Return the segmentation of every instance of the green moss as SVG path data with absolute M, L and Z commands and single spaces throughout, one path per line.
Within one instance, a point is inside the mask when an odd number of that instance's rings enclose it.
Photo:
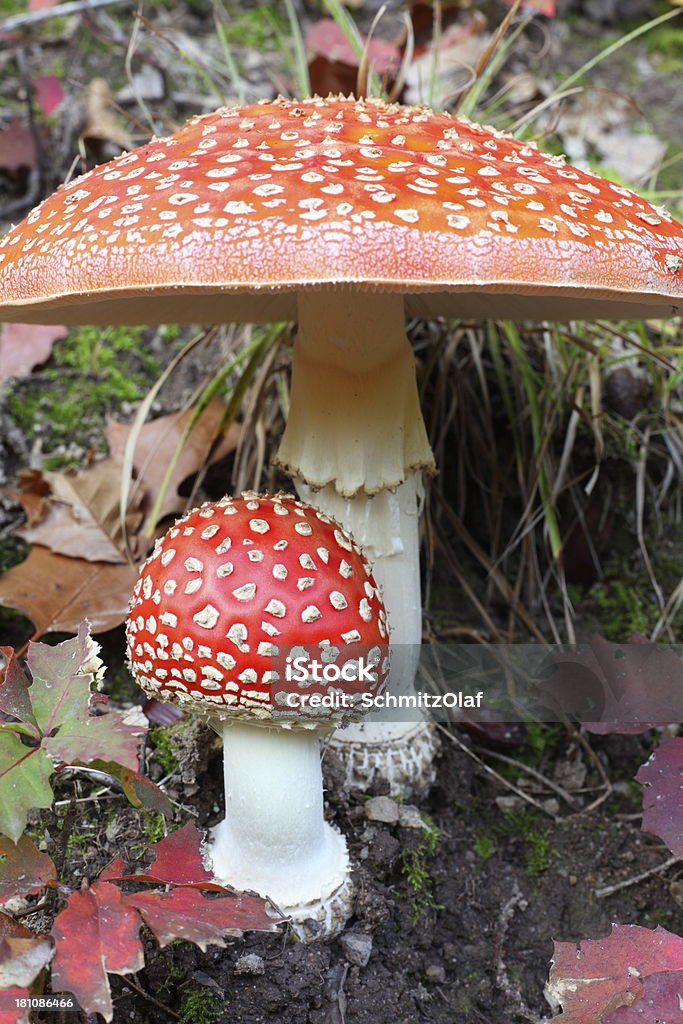
M 440 832 L 427 816 L 423 815 L 424 826 L 421 837 L 416 846 L 406 848 L 402 852 L 400 860 L 401 872 L 408 888 L 408 898 L 414 923 L 431 911 L 443 908 L 434 901 L 433 883 L 429 868 L 429 862 L 433 859 L 440 841 Z
M 169 733 L 168 729 L 162 726 L 157 725 L 152 727 L 149 732 L 148 737 L 149 741 L 154 748 L 156 759 L 165 773 L 170 774 L 177 768 L 178 762 Z
M 275 7 L 259 6 L 251 9 L 241 10 L 236 7 L 229 10 L 229 18 L 223 22 L 222 33 L 224 40 L 229 44 L 256 51 L 273 50 L 277 48 L 280 37 L 289 35 L 289 28 L 286 16 Z
M 116 327 L 105 330 L 88 326 L 73 329 L 65 340 L 55 346 L 49 367 L 19 383 L 8 399 L 9 413 L 31 442 L 39 431 L 43 438 L 43 447 L 46 452 L 74 443 L 89 447 L 92 442 L 92 433 L 101 430 L 106 414 L 123 403 L 139 401 L 159 372 L 159 362 L 144 351 L 143 327 Z M 46 468 L 55 468 L 80 461 L 79 457 L 66 452 L 45 461 Z
M 556 852 L 550 841 L 548 831 L 540 825 L 532 813 L 523 811 L 505 811 L 500 825 L 501 833 L 508 838 L 512 836 L 523 840 L 525 849 L 525 868 L 528 875 L 532 878 L 536 878 L 550 867 L 553 856 Z
M 182 992 L 180 1010 L 180 1019 L 183 1024 L 216 1024 L 220 1016 L 214 995 L 208 989 L 196 987 L 188 987 Z
M 165 821 L 164 816 L 160 813 L 148 813 L 144 815 L 144 831 L 151 845 L 163 839 L 166 833 Z
M 476 831 L 473 837 L 473 845 L 474 851 L 477 857 L 482 863 L 486 863 L 490 858 L 494 856 L 497 851 L 497 847 L 494 839 L 488 834 L 480 831 Z

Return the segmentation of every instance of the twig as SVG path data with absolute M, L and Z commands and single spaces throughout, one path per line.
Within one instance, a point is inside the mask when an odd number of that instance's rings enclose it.
M 477 745 L 473 748 L 485 757 L 491 757 L 527 774 L 560 797 L 572 810 L 576 811 L 581 809 L 576 799 L 565 789 L 530 766 L 496 751 L 486 749 Z
M 129 2 L 129 0 L 67 0 L 69 1 L 50 8 L 43 8 L 7 18 L 0 23 L 0 32 L 11 32 L 15 30 L 43 22 L 52 18 L 61 17 L 96 9 L 101 7 Z
M 638 875 L 606 887 L 594 890 L 594 895 L 598 898 L 605 898 L 619 891 L 637 884 L 646 880 L 653 875 L 661 873 L 680 861 L 680 857 L 672 856 L 662 863 Z
M 176 1013 L 166 1005 L 160 1002 L 130 978 L 124 975 L 119 975 L 121 982 L 146 1000 L 150 1002 L 169 1016 L 176 1020 L 181 1020 L 180 1015 Z
M 523 911 L 528 905 L 516 881 L 513 885 L 513 892 L 510 898 L 501 909 L 499 917 L 494 952 L 496 975 L 496 984 L 517 1016 L 534 1024 L 541 1024 L 538 1017 L 532 1013 L 526 1003 L 518 985 L 510 979 L 504 957 L 506 938 L 515 913 L 518 908 Z
M 562 820 L 559 816 L 550 811 L 528 794 L 496 772 L 455 735 L 439 723 L 435 723 L 438 730 L 446 736 L 468 756 L 473 760 L 488 774 L 504 787 L 510 790 L 526 802 L 532 805 L 538 810 L 552 818 L 557 823 Z

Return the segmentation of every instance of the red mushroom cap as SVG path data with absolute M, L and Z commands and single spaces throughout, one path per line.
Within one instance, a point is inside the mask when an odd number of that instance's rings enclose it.
M 683 296 L 683 226 L 629 189 L 585 172 L 496 130 L 422 108 L 340 97 L 294 101 L 279 99 L 195 117 L 175 133 L 119 157 L 60 188 L 0 241 L 0 320 L 53 321 L 58 308 L 62 322 L 143 323 L 294 319 L 296 289 L 351 285 L 360 289 L 405 292 L 408 315 L 465 315 L 512 318 L 671 315 Z
M 388 646 L 386 615 L 368 563 L 349 535 L 327 516 L 288 495 L 267 496 L 250 493 L 203 505 L 180 518 L 159 542 L 141 569 L 131 602 L 127 630 L 129 663 L 138 682 L 148 693 L 168 701 L 195 703 L 222 717 L 230 715 L 266 719 L 288 712 L 284 699 L 295 687 L 282 679 L 286 656 L 294 649 L 340 665 L 364 655 L 379 666 L 374 685 L 336 681 L 333 688 L 346 688 L 349 694 L 380 691 L 386 675 Z M 317 708 L 314 719 L 341 717 L 329 708 Z M 318 692 L 325 693 L 328 687 L 324 682 Z

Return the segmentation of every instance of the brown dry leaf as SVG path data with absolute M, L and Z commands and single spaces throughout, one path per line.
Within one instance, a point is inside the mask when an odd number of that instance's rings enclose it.
M 140 432 L 135 449 L 134 467 L 139 485 L 133 488 L 134 495 L 140 487 L 144 489 L 143 509 L 148 515 L 160 490 L 166 471 L 174 456 L 177 444 L 194 411 L 190 409 L 183 412 L 160 417 L 145 424 Z M 160 518 L 184 510 L 185 502 L 178 494 L 178 487 L 185 478 L 197 472 L 204 463 L 225 411 L 225 405 L 217 397 L 209 403 L 186 440 L 177 461 L 159 513 Z M 131 429 L 130 425 L 118 423 L 112 420 L 106 425 L 105 434 L 113 458 L 121 460 Z M 236 449 L 242 428 L 234 422 L 224 434 L 210 455 L 214 463 Z
M 67 333 L 66 327 L 59 325 L 45 325 L 14 323 L 8 323 L 3 326 L 0 332 L 0 380 L 27 376 L 34 367 L 46 361 L 50 355 L 54 342 L 65 337 Z M 4 133 L 0 137 L 1 142 Z
M 79 624 L 87 617 L 94 632 L 102 632 L 115 627 L 126 619 L 130 595 L 138 575 L 136 570 L 127 565 L 115 565 L 104 562 L 90 562 L 57 554 L 39 545 L 34 545 L 26 560 L 0 576 L 0 605 L 18 610 L 33 622 L 38 636 L 51 631 L 77 632 Z
M 9 492 L 14 499 L 20 502 L 27 518 L 28 525 L 33 526 L 42 521 L 49 508 L 50 487 L 40 470 L 20 470 L 18 477 L 18 489 Z
M 82 142 L 100 147 L 104 144 L 110 143 L 121 150 L 132 149 L 134 144 L 129 134 L 121 125 L 108 84 L 104 79 L 96 78 L 89 82 L 85 96 L 84 126 L 80 138 Z
M 98 561 L 122 563 L 127 560 L 122 552 L 123 540 L 119 519 L 119 499 L 122 469 L 120 459 L 107 458 L 76 474 L 48 472 L 42 474 L 52 493 L 47 512 L 39 522 L 23 527 L 16 532 L 28 542 L 41 544 L 58 553 L 93 562 Z M 135 535 L 144 517 L 138 507 L 130 509 L 127 520 L 129 534 Z M 38 481 L 31 479 L 31 487 L 35 490 Z

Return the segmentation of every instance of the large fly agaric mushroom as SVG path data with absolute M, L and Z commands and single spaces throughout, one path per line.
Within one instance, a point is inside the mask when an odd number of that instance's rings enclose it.
M 124 323 L 297 320 L 290 414 L 278 460 L 301 485 L 301 491 L 347 526 L 371 557 L 384 593 L 395 654 L 390 687 L 411 687 L 421 634 L 418 534 L 419 475 L 434 465 L 419 406 L 413 354 L 404 329 L 405 316 L 503 318 L 669 317 L 683 297 L 683 226 L 630 190 L 580 170 L 500 132 L 424 108 L 389 105 L 380 100 L 328 97 L 227 108 L 194 119 L 174 134 L 119 157 L 59 189 L 0 241 L 0 320 Z M 411 722 L 363 726 L 373 741 L 354 763 L 361 772 L 374 770 L 389 731 L 394 785 L 418 780 L 433 749 L 427 728 Z
M 325 514 L 286 495 L 269 496 L 246 493 L 240 498 L 205 504 L 177 520 L 142 567 L 134 592 L 127 627 L 129 665 L 145 692 L 205 713 L 224 738 L 225 819 L 217 828 L 209 851 L 215 876 L 225 883 L 269 897 L 298 923 L 313 919 L 328 936 L 342 927 L 352 907 L 348 852 L 344 837 L 324 820 L 319 736 L 348 715 L 362 711 L 363 698 L 380 692 L 387 670 L 388 639 L 385 613 L 368 563 L 348 535 Z

